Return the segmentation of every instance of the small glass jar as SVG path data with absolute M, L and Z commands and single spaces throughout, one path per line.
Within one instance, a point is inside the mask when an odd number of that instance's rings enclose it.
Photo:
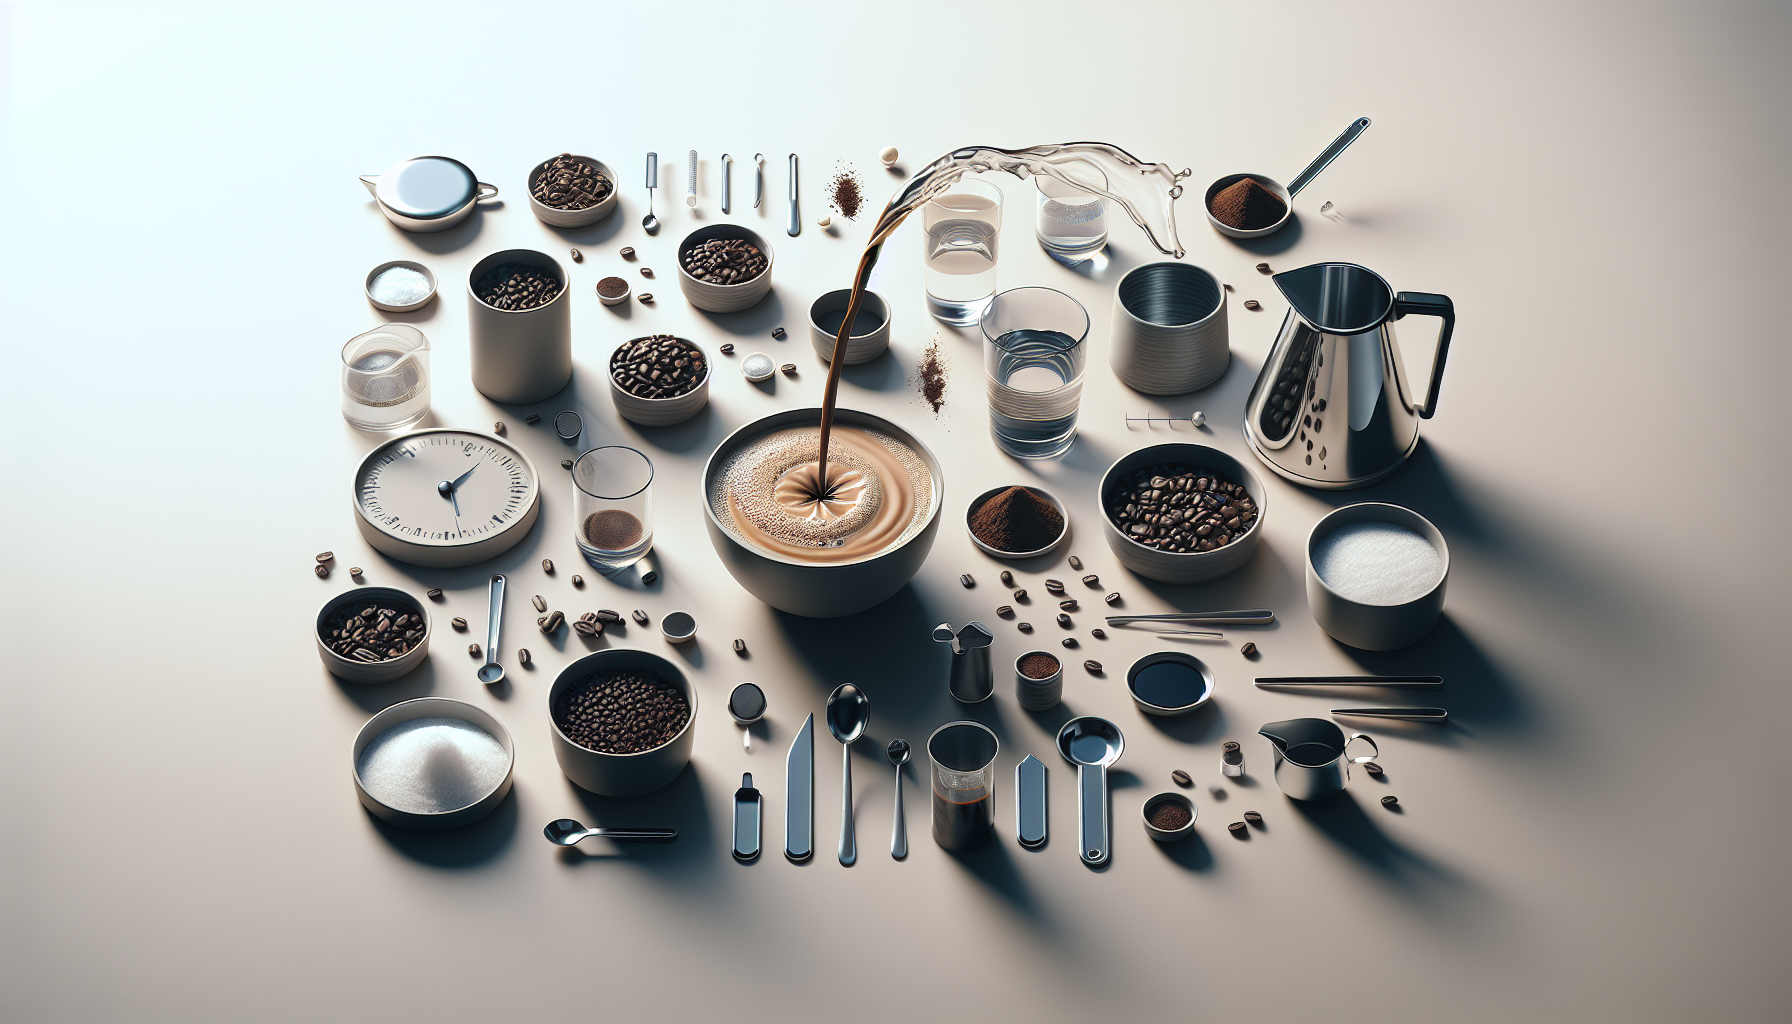
M 429 343 L 421 331 L 405 324 L 388 324 L 354 337 L 344 345 L 341 354 L 341 411 L 349 424 L 368 431 L 391 431 L 414 425 L 429 412 L 430 401 Z

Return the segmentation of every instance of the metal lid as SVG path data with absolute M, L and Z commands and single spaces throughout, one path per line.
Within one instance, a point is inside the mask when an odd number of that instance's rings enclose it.
M 459 161 L 444 156 L 421 156 L 404 161 L 388 169 L 378 177 L 375 194 L 382 205 L 403 216 L 424 220 L 444 217 L 464 208 L 478 196 L 479 184 L 473 172 Z

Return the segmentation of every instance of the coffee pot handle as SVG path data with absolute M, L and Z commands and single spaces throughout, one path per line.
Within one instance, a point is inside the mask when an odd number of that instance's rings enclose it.
M 1443 320 L 1436 351 L 1427 398 L 1424 405 L 1419 411 L 1422 418 L 1429 419 L 1434 414 L 1454 326 L 1454 311 L 1452 299 L 1440 294 L 1411 292 L 1399 292 L 1395 298 L 1394 319 L 1399 319 L 1409 314 L 1436 316 Z

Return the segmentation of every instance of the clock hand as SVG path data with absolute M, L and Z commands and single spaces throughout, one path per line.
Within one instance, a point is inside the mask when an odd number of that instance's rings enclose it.
M 455 514 L 458 520 L 458 505 L 455 488 L 458 481 L 451 482 L 443 479 L 437 483 L 438 493 L 450 500 L 453 505 Z M 459 480 L 463 480 L 471 473 L 470 469 L 468 474 L 463 475 Z
M 450 489 L 455 489 L 459 486 L 479 468 L 480 463 L 476 463 L 459 477 L 450 484 Z

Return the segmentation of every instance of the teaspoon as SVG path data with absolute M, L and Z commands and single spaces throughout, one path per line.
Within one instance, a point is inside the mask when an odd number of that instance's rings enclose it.
M 505 669 L 497 662 L 499 646 L 503 601 L 506 578 L 503 574 L 494 574 L 490 579 L 488 621 L 488 642 L 486 646 L 486 661 L 477 672 L 478 680 L 487 685 L 496 685 L 505 679 Z
M 649 197 L 649 209 L 647 215 L 643 218 L 642 226 L 650 234 L 654 234 L 658 231 L 660 224 L 653 212 L 654 192 L 657 186 L 657 152 L 649 152 L 646 157 L 646 187 Z
M 572 847 L 584 838 L 593 836 L 622 841 L 670 841 L 676 839 L 677 831 L 671 828 L 587 828 L 578 821 L 571 819 L 559 819 L 549 823 L 544 829 L 544 835 L 549 841 L 561 846 Z
M 850 866 L 856 862 L 856 844 L 853 819 L 850 749 L 851 744 L 863 735 L 870 719 L 870 703 L 864 693 L 852 683 L 845 683 L 835 688 L 826 700 L 826 715 L 829 731 L 843 746 L 843 776 L 842 819 L 837 858 L 843 866 Z
M 894 815 L 891 848 L 891 856 L 897 859 L 906 858 L 908 851 L 904 806 L 902 791 L 902 768 L 911 758 L 911 747 L 907 741 L 900 739 L 893 739 L 888 746 L 887 755 L 896 771 L 895 810 Z

